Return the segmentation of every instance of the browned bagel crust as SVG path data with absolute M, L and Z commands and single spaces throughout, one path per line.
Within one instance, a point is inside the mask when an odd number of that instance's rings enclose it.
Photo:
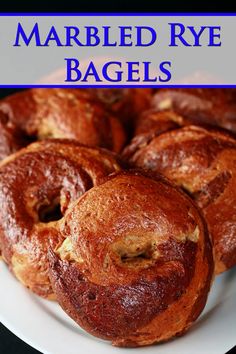
M 158 135 L 164 132 L 178 128 L 184 125 L 187 125 L 187 121 L 181 116 L 172 111 L 165 111 L 147 110 L 141 114 L 138 118 L 136 122 L 136 127 L 133 135 L 148 135 L 153 134 Z
M 216 258 L 216 273 L 219 273 L 230 268 L 236 264 L 236 140 L 227 135 L 217 131 L 210 131 L 200 127 L 192 126 L 171 131 L 149 139 L 140 143 L 137 137 L 125 151 L 125 156 L 132 165 L 160 172 L 179 185 L 193 197 L 202 210 L 206 219 L 210 233 L 213 239 Z
M 113 345 L 122 346 L 141 346 L 168 339 L 187 330 L 204 308 L 211 282 L 213 270 L 213 262 L 211 245 L 203 219 L 191 199 L 169 183 L 165 178 L 157 175 L 155 179 L 137 172 L 123 172 L 111 176 L 102 184 L 89 190 L 67 211 L 60 229 L 62 235 L 67 239 L 54 251 L 50 251 L 50 276 L 58 301 L 64 309 L 76 322 L 93 335 L 112 341 Z
M 120 168 L 116 158 L 112 153 L 103 149 L 85 147 L 75 142 L 68 140 L 58 140 L 53 140 L 34 143 L 7 158 L 0 163 L 0 246 L 3 257 L 12 271 L 20 281 L 36 293 L 45 297 L 52 297 L 52 291 L 48 275 L 48 268 L 47 253 L 49 245 L 54 248 L 61 241 L 62 237 L 58 231 L 59 220 L 71 203 L 94 185 L 98 184 L 101 178 L 112 172 L 119 170 Z
M 100 146 L 114 151 L 119 152 L 125 141 L 125 134 L 120 122 L 105 109 L 103 105 L 96 100 L 87 90 L 46 88 L 41 89 L 37 88 L 20 92 L 7 97 L 0 101 L 0 111 L 7 115 L 9 120 L 20 129 L 28 136 L 38 140 L 48 138 L 63 138 L 76 139 L 80 143 L 95 147 Z
M 179 128 L 183 126 L 190 125 L 190 121 L 172 111 L 158 111 L 149 109 L 151 110 L 144 111 L 138 118 L 137 117 L 134 131 L 134 135 L 131 143 L 125 147 L 122 153 L 126 160 L 134 153 L 139 146 L 145 146 L 149 142 L 155 137 L 167 131 L 170 131 Z
M 200 88 L 195 89 L 187 88 L 181 88 L 177 89 L 173 89 L 160 89 L 153 97 L 152 103 L 151 105 L 154 111 L 161 111 L 172 110 L 184 118 L 186 124 L 188 120 L 193 124 L 199 125 L 204 124 L 222 127 L 236 133 L 236 89 Z

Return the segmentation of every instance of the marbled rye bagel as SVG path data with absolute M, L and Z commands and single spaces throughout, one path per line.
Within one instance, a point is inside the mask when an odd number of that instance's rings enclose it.
M 120 169 L 119 164 L 113 154 L 102 149 L 85 147 L 75 142 L 55 139 L 31 144 L 26 148 L 12 155 L 0 163 L 0 246 L 4 260 L 19 280 L 37 294 L 46 297 L 52 297 L 52 291 L 48 275 L 48 267 L 47 254 L 49 245 L 54 248 L 61 241 L 62 237 L 58 231 L 58 223 L 70 204 L 103 178 L 110 173 Z
M 79 142 L 91 146 L 97 146 L 107 148 L 116 152 L 120 151 L 125 141 L 125 134 L 120 122 L 105 109 L 103 105 L 90 94 L 88 90 L 69 89 L 41 89 L 37 88 L 20 92 L 9 96 L 0 101 L 0 112 L 4 113 L 10 122 L 27 136 L 32 139 L 39 140 L 47 138 L 64 138 L 75 139 Z
M 215 88 L 211 89 L 203 88 L 193 89 L 189 88 L 183 89 L 161 89 L 154 95 L 151 106 L 154 111 L 161 111 L 172 110 L 177 114 L 184 117 L 185 122 L 189 121 L 190 123 L 198 125 L 198 124 L 218 126 L 229 130 L 236 133 L 236 89 L 221 89 Z
M 183 128 L 171 131 L 149 139 L 139 141 L 137 136 L 133 141 L 130 146 L 126 148 L 124 154 L 126 158 L 132 165 L 160 172 L 176 183 L 189 193 L 203 211 L 214 245 L 216 260 L 216 273 L 219 273 L 230 268 L 236 264 L 236 140 L 218 131 L 212 131 L 196 126 L 189 126 Z
M 104 183 L 91 189 L 68 209 L 59 229 L 65 240 L 55 251 L 50 251 L 50 276 L 58 301 L 67 313 L 80 325 L 93 335 L 112 341 L 113 345 L 122 346 L 137 346 L 146 345 L 165 340 L 185 332 L 199 315 L 204 307 L 212 279 L 213 267 L 211 244 L 202 218 L 191 199 L 169 183 L 165 178 L 157 175 L 155 179 L 137 172 L 121 172 L 107 178 Z

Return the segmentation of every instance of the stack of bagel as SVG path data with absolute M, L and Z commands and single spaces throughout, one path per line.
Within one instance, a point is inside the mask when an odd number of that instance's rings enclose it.
M 214 277 L 235 266 L 236 260 L 236 89 L 161 89 L 155 92 L 150 89 L 85 89 L 55 89 L 23 90 L 0 100 L 0 247 L 2 258 L 16 278 L 26 287 L 38 295 L 48 299 L 56 300 L 71 318 L 92 335 L 111 341 L 114 346 L 128 347 L 143 346 L 167 340 L 185 333 L 196 320 L 204 308 Z

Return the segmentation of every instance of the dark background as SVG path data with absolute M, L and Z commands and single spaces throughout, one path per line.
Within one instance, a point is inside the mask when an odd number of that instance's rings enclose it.
M 227 0 L 215 3 L 210 1 L 193 1 L 189 2 L 185 1 L 173 1 L 167 0 L 161 2 L 157 0 L 145 0 L 141 1 L 125 0 L 116 0 L 111 1 L 105 0 L 96 1 L 92 0 L 87 2 L 79 0 L 57 1 L 50 0 L 32 1 L 22 1 L 18 0 L 15 5 L 13 1 L 1 1 L 0 12 L 215 12 L 236 12 L 236 6 L 233 1 Z M 0 323 L 0 354 L 35 354 L 40 353 L 26 344 L 15 336 L 2 325 Z M 15 91 L 14 88 L 7 90 L 0 90 L 0 98 Z M 233 349 L 227 353 L 233 354 Z
M 217 1 L 218 2 L 200 0 L 196 1 L 172 0 L 164 0 L 160 1 L 156 0 L 115 0 L 111 1 L 107 0 L 94 1 L 94 0 L 89 1 L 73 0 L 64 1 L 46 0 L 35 1 L 23 0 L 17 0 L 14 4 L 14 1 L 1 1 L 0 12 L 76 12 L 234 12 L 236 8 L 235 2 L 231 0 Z

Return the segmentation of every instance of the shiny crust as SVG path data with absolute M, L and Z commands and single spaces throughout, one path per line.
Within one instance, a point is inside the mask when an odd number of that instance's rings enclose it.
M 152 105 L 151 105 L 154 111 L 161 111 L 172 110 L 184 118 L 184 125 L 190 121 L 190 123 L 198 125 L 200 124 L 218 126 L 229 130 L 236 133 L 236 89 L 220 89 L 216 88 L 210 89 L 205 88 L 201 89 L 188 89 L 161 89 L 153 96 Z
M 216 273 L 222 272 L 230 268 L 236 264 L 236 151 L 236 140 L 218 131 L 210 131 L 200 127 L 192 126 L 179 129 L 140 141 L 137 136 L 127 149 L 126 147 L 125 156 L 132 165 L 160 172 L 180 186 L 192 196 L 202 210 L 208 225 L 209 230 L 213 240 L 216 259 Z
M 118 152 L 122 147 L 125 141 L 125 134 L 120 122 L 105 109 L 103 105 L 96 100 L 87 90 L 69 89 L 41 89 L 37 88 L 17 93 L 6 98 L 0 101 L 0 112 L 3 112 L 13 124 L 23 131 L 26 135 L 35 139 L 35 140 L 49 138 L 64 138 L 75 139 L 79 142 L 91 146 L 100 146 Z
M 67 212 L 60 226 L 60 232 L 66 239 L 58 249 L 50 251 L 50 278 L 58 300 L 65 311 L 81 326 L 93 335 L 110 340 L 115 346 L 141 346 L 163 341 L 185 332 L 200 314 L 205 304 L 212 279 L 213 263 L 211 245 L 203 219 L 190 198 L 171 185 L 164 177 L 156 175 L 154 179 L 139 172 L 121 172 L 107 178 L 104 183 L 91 189 L 78 200 Z M 69 248 L 70 252 L 65 252 Z
M 32 144 L 2 161 L 0 165 L 0 247 L 2 251 L 2 256 L 12 271 L 21 282 L 37 294 L 46 297 L 52 297 L 51 285 L 48 276 L 48 267 L 47 254 L 49 245 L 54 248 L 62 241 L 62 237 L 58 230 L 59 220 L 73 201 L 77 199 L 94 185 L 99 184 L 100 180 L 110 173 L 120 169 L 115 156 L 111 153 L 102 149 L 85 147 L 75 142 L 67 140 L 51 140 Z M 45 213 L 50 214 L 52 208 L 60 208 L 58 216 L 46 219 Z
M 175 129 L 184 125 L 187 125 L 187 120 L 172 111 L 158 111 L 150 109 L 142 113 L 137 120 L 134 135 L 148 135 L 153 134 L 158 135 L 164 132 Z
M 127 160 L 131 157 L 136 150 L 142 146 L 145 146 L 156 137 L 161 134 L 181 127 L 181 126 L 190 125 L 190 121 L 172 111 L 156 111 L 151 109 L 144 112 L 137 118 L 136 122 L 136 126 L 134 132 L 134 136 L 130 144 L 125 147 L 122 153 L 123 157 Z

